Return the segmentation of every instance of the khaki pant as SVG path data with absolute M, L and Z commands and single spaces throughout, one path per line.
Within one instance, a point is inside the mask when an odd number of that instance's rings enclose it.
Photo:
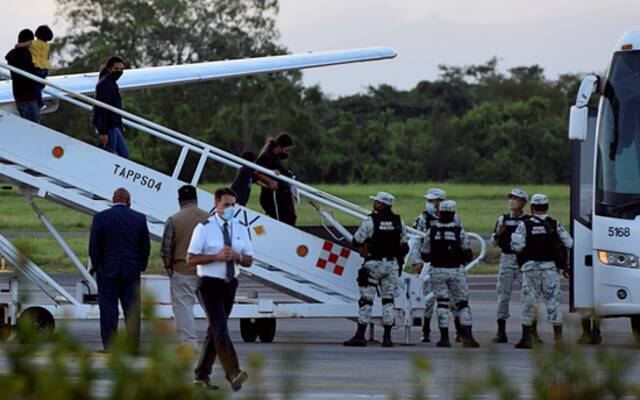
M 193 310 L 197 297 L 196 293 L 198 278 L 196 275 L 190 275 L 174 272 L 170 280 L 170 285 L 172 305 L 173 312 L 176 323 L 176 329 L 178 338 L 182 345 L 197 347 L 197 337 Z

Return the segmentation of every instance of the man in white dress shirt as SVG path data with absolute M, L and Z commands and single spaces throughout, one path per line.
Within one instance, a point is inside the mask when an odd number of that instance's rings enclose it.
M 246 228 L 234 219 L 236 200 L 236 194 L 230 188 L 220 188 L 215 193 L 215 214 L 204 222 L 197 225 L 194 231 L 188 248 L 187 263 L 197 266 L 198 283 L 197 288 L 198 297 L 208 319 L 209 325 L 195 372 L 194 384 L 211 389 L 218 389 L 211 383 L 210 376 L 215 358 L 219 357 L 227 380 L 234 391 L 239 390 L 247 377 L 246 372 L 240 370 L 238 359 L 227 328 L 227 321 L 232 309 L 238 283 L 237 276 L 239 272 L 238 265 L 248 267 L 252 265 L 253 248 Z

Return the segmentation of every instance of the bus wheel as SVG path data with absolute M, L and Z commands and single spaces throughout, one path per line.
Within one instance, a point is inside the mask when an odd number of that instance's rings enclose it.
M 630 316 L 632 332 L 636 343 L 640 344 L 640 315 L 635 315 L 637 316 Z

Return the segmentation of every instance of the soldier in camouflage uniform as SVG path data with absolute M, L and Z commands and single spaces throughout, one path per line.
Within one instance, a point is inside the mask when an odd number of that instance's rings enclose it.
M 534 194 L 531 198 L 531 208 L 532 216 L 519 224 L 516 230 L 512 235 L 511 244 L 513 250 L 518 253 L 518 259 L 521 266 L 523 278 L 522 301 L 523 305 L 522 316 L 522 338 L 514 347 L 528 349 L 532 348 L 532 326 L 537 314 L 537 304 L 538 300 L 541 296 L 545 302 L 548 320 L 553 325 L 555 343 L 559 345 L 562 341 L 562 315 L 560 277 L 555 262 L 556 256 L 555 245 L 558 240 L 569 250 L 573 245 L 573 241 L 570 235 L 560 223 L 547 216 L 549 206 L 547 196 L 540 194 Z
M 437 303 L 437 314 L 441 337 L 437 347 L 451 347 L 448 331 L 450 303 L 454 305 L 459 316 L 462 329 L 462 336 L 461 340 L 464 347 L 479 347 L 472 334 L 472 316 L 468 301 L 468 287 L 463 266 L 470 261 L 473 257 L 468 236 L 462 227 L 455 222 L 455 202 L 448 200 L 441 203 L 439 221 L 430 227 L 424 242 L 427 252 L 430 256 L 432 285 Z
M 408 237 L 405 226 L 400 217 L 391 211 L 395 198 L 386 192 L 379 192 L 375 197 L 371 197 L 374 202 L 374 212 L 360 225 L 353 238 L 354 247 L 363 249 L 362 254 L 366 260 L 358 275 L 358 285 L 360 290 L 358 327 L 355 336 L 342 344 L 346 346 L 357 347 L 364 347 L 368 344 L 364 335 L 371 318 L 371 311 L 376 294 L 379 292 L 383 308 L 383 321 L 384 331 L 382 347 L 394 347 L 391 338 L 391 330 L 395 321 L 394 310 L 394 298 L 402 261 L 408 250 Z
M 511 248 L 511 236 L 515 231 L 520 222 L 528 218 L 523 209 L 527 202 L 529 197 L 527 193 L 521 189 L 515 188 L 508 194 L 509 207 L 510 212 L 499 217 L 495 226 L 491 239 L 492 245 L 500 248 L 502 252 L 500 259 L 499 271 L 496 289 L 498 297 L 497 316 L 498 331 L 492 341 L 494 343 L 507 343 L 508 339 L 506 333 L 506 321 L 509 317 L 509 304 L 514 284 L 521 283 L 521 277 L 520 266 L 518 265 L 515 252 Z
M 431 188 L 424 197 L 426 200 L 425 210 L 417 217 L 414 224 L 414 228 L 426 234 L 429 228 L 433 224 L 438 221 L 438 209 L 441 202 L 445 200 L 446 194 L 444 190 L 436 188 Z M 420 275 L 423 269 L 424 263 L 428 261 L 428 254 L 421 252 L 424 240 L 420 237 L 412 249 L 413 251 L 411 258 L 414 262 L 414 267 L 417 274 Z M 423 334 L 421 340 L 423 342 L 430 342 L 430 323 L 435 306 L 435 296 L 425 302 L 425 307 L 423 323 Z M 427 279 L 424 290 L 427 293 L 432 293 L 431 280 Z

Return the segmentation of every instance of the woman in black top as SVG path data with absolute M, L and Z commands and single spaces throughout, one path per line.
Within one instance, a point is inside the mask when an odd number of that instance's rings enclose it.
M 239 170 L 232 184 L 231 189 L 237 194 L 236 203 L 245 207 L 250 197 L 252 185 L 255 183 L 262 187 L 269 188 L 275 190 L 278 186 L 278 182 L 272 179 L 248 166 L 242 166 Z M 250 151 L 244 151 L 241 156 L 244 159 L 253 163 L 256 161 L 256 154 Z
M 291 186 L 285 182 L 279 181 L 276 191 L 263 187 L 260 196 L 260 204 L 268 215 L 273 218 L 288 224 L 294 226 L 297 218 Z M 283 165 L 282 160 L 287 159 L 293 148 L 294 144 L 293 139 L 287 134 L 282 134 L 275 139 L 268 139 L 263 148 L 256 162 L 259 165 L 275 171 L 284 176 L 293 178 L 294 174 Z

